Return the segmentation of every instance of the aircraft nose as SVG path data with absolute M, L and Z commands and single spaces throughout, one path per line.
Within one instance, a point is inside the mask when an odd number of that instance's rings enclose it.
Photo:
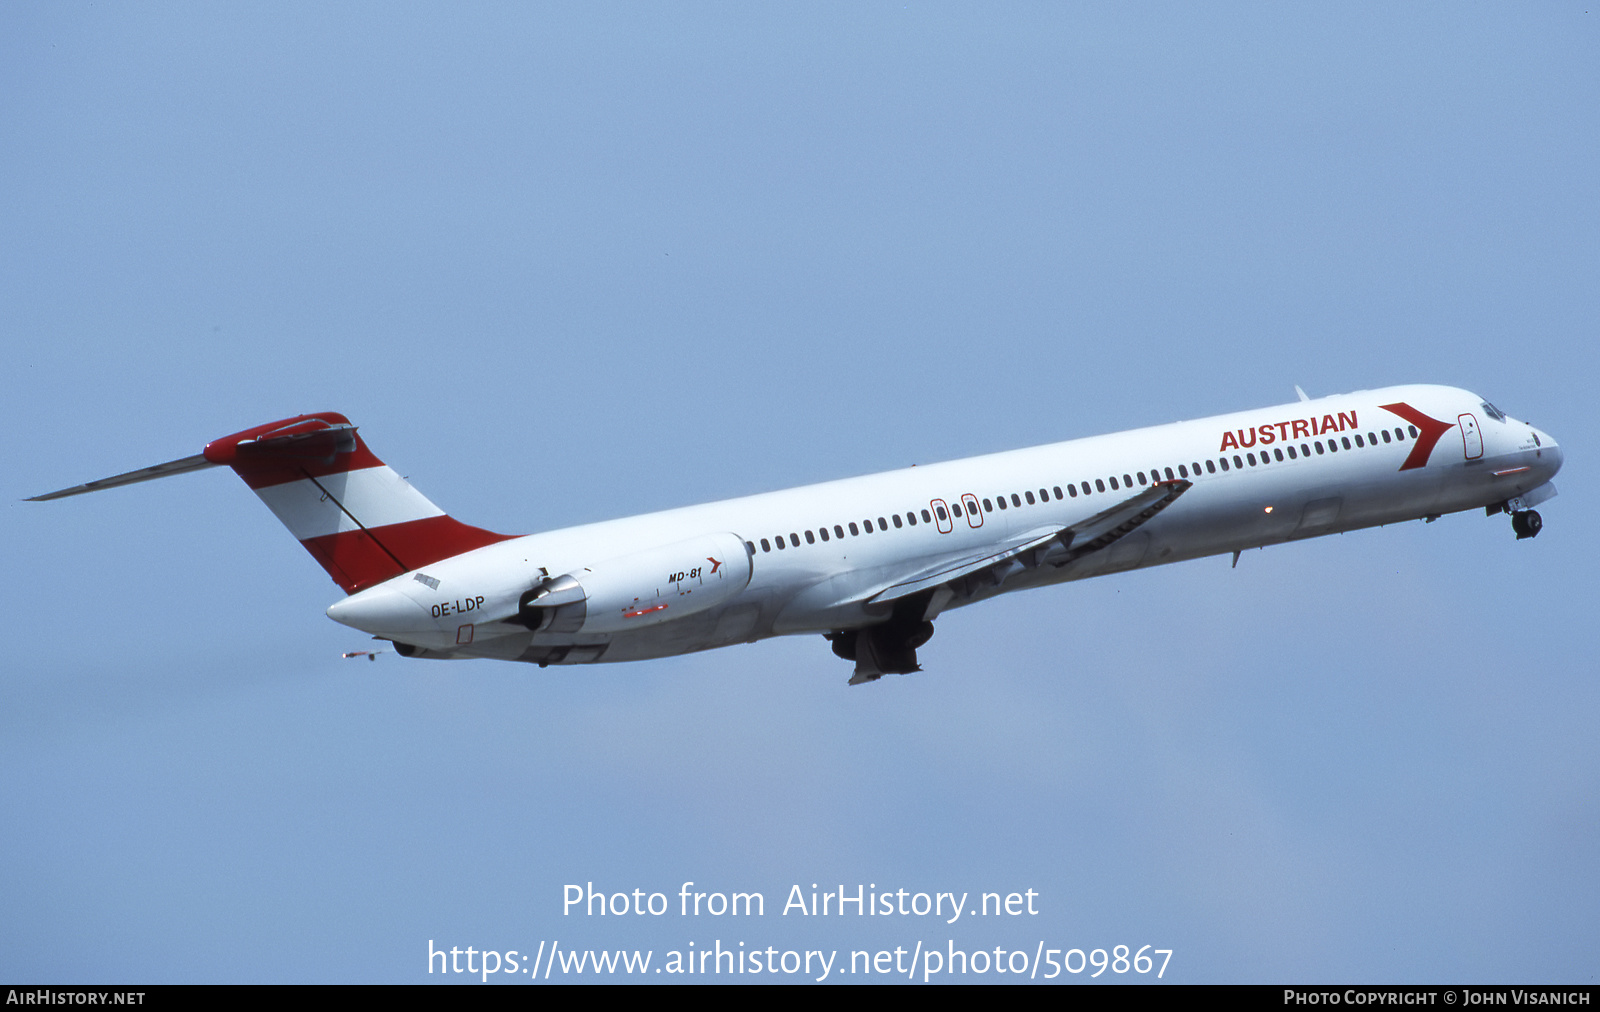
M 1540 430 L 1533 429 L 1539 448 L 1540 461 L 1547 470 L 1550 476 L 1554 476 L 1561 468 L 1564 462 L 1564 455 L 1558 443 L 1547 434 Z
M 1550 470 L 1552 475 L 1559 472 L 1564 462 L 1564 456 L 1561 448 L 1557 445 L 1552 444 L 1544 449 L 1545 458 L 1549 463 Z

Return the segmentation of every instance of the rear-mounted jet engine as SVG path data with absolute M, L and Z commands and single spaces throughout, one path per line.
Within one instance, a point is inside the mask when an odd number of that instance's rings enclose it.
M 603 562 L 548 579 L 521 596 L 516 621 L 537 633 L 619 633 L 651 626 L 713 608 L 734 598 L 748 585 L 753 570 L 745 542 L 732 533 L 709 535 Z

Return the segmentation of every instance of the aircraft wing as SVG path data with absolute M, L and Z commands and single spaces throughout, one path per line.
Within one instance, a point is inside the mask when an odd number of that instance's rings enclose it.
M 987 546 L 984 551 L 955 559 L 944 559 L 898 578 L 896 582 L 869 595 L 866 600 L 869 604 L 890 602 L 936 586 L 954 581 L 992 566 L 998 566 L 1027 552 L 1049 545 L 1065 535 L 1070 538 L 1071 528 L 1063 526 L 1035 528 L 1010 541 L 998 549 L 993 545 Z
M 1058 567 L 1090 553 L 1106 547 L 1135 530 L 1153 518 L 1194 485 L 1190 480 L 1179 479 L 1159 482 L 1073 526 L 1074 537 L 1066 558 L 1051 560 Z
M 1032 529 L 997 547 L 991 544 L 984 551 L 953 559 L 944 559 L 901 576 L 863 597 L 866 604 L 884 604 L 945 584 L 967 597 L 985 582 L 997 586 L 1013 574 L 1045 564 L 1060 567 L 1110 545 L 1145 524 L 1193 486 L 1191 481 L 1178 480 L 1157 483 L 1083 520 L 1068 526 L 1051 526 Z

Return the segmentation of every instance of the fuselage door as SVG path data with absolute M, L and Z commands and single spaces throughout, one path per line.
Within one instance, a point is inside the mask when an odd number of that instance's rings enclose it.
M 983 525 L 983 515 L 980 509 L 978 501 L 974 494 L 962 494 L 961 501 L 969 527 L 978 528 Z
M 1483 440 L 1478 421 L 1473 413 L 1463 413 L 1458 416 L 1458 424 L 1463 438 L 1465 458 L 1469 460 L 1476 460 L 1481 458 L 1483 453 Z
M 953 532 L 953 519 L 945 501 L 941 499 L 935 499 L 930 501 L 939 532 L 946 534 Z

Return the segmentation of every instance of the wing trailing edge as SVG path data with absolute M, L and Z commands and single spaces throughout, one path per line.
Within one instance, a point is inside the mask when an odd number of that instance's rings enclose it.
M 1116 543 L 1155 517 L 1192 486 L 1192 482 L 1182 479 L 1157 483 L 1080 522 L 1067 526 L 1036 528 L 1018 536 L 1003 548 L 952 560 L 948 559 L 901 577 L 864 598 L 866 605 L 885 604 L 934 588 L 947 587 L 954 596 L 971 597 L 986 585 L 997 587 L 1013 575 L 1044 565 L 1061 567 Z

